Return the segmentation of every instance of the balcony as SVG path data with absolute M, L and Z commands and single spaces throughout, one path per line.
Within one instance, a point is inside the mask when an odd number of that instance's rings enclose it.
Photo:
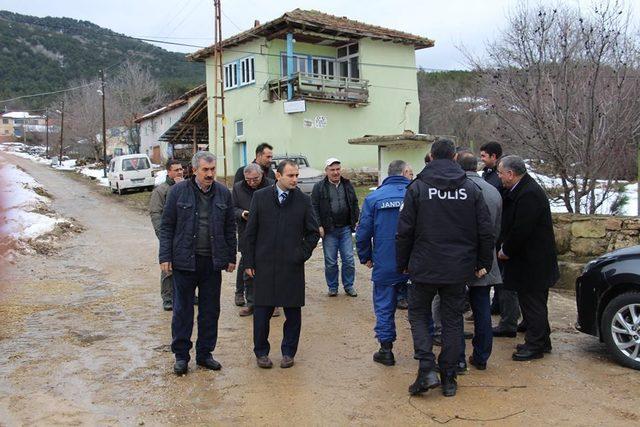
M 272 80 L 267 83 L 268 87 L 268 101 L 273 102 L 279 100 L 287 100 L 287 96 L 288 84 L 291 83 L 293 92 L 292 99 L 341 104 L 346 104 L 354 107 L 368 104 L 369 93 L 368 88 L 369 84 L 368 80 L 353 78 L 304 73 L 299 72 L 292 75 L 290 78 L 286 77 Z

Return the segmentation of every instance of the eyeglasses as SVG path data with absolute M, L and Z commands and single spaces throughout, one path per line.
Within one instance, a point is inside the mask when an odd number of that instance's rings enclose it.
M 253 178 L 245 177 L 245 181 L 248 182 L 259 182 L 261 179 L 261 177 L 257 177 Z

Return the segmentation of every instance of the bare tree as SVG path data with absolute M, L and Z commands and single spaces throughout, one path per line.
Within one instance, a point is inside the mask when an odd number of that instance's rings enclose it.
M 474 61 L 477 70 L 490 78 L 489 92 L 493 112 L 499 119 L 499 136 L 504 140 L 521 146 L 525 153 L 541 161 L 547 172 L 558 177 L 563 184 L 559 196 L 569 212 L 595 212 L 617 187 L 616 181 L 635 159 L 635 145 L 640 129 L 640 79 L 637 41 L 630 36 L 628 15 L 619 1 L 604 1 L 586 15 L 568 7 L 553 8 L 542 6 L 530 9 L 523 3 L 509 16 L 509 23 L 499 40 L 489 45 L 487 51 L 488 61 Z
M 485 97 L 483 79 L 475 73 L 461 71 L 430 73 L 420 71 L 418 75 L 420 106 L 421 104 L 420 125 L 420 131 L 434 134 L 455 136 L 460 145 L 477 148 L 490 139 L 490 131 L 495 120 L 488 112 L 488 101 Z
M 138 62 L 126 61 L 121 67 L 116 76 L 108 81 L 107 93 L 114 97 L 117 108 L 115 114 L 118 118 L 118 122 L 127 128 L 129 132 L 131 140 L 139 142 L 138 127 L 135 120 L 139 115 L 149 110 L 159 106 L 165 101 L 166 97 L 156 79 L 152 77 L 151 73 Z
M 139 142 L 135 117 L 157 107 L 164 101 L 165 97 L 158 83 L 147 70 L 137 63 L 127 61 L 118 69 L 113 70 L 111 75 L 107 82 L 105 93 L 105 104 L 107 128 L 124 126 L 128 131 L 130 141 Z M 99 79 L 89 81 L 81 81 L 74 84 L 80 88 L 65 95 L 65 108 L 67 117 L 65 133 L 71 140 L 75 141 L 75 147 L 79 152 L 81 147 L 88 147 L 91 151 L 91 156 L 98 160 L 103 158 L 103 144 L 101 139 L 102 119 L 102 106 Z

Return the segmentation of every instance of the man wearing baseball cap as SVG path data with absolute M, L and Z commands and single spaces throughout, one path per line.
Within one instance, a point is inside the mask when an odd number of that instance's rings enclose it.
M 341 277 L 345 293 L 352 297 L 356 297 L 357 293 L 354 287 L 355 273 L 354 254 L 352 236 L 359 218 L 358 200 L 352 183 L 341 175 L 341 163 L 339 159 L 332 157 L 325 161 L 325 169 L 326 177 L 315 185 L 312 192 L 312 200 L 314 212 L 320 225 L 319 231 L 321 237 L 325 263 L 325 276 L 328 287 L 328 296 L 333 297 L 338 295 L 339 279 L 338 252 L 342 261 Z

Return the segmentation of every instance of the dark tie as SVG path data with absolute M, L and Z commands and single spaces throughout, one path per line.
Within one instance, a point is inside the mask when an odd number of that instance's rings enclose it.
M 287 194 L 288 193 L 284 192 L 280 194 L 280 204 L 283 204 L 287 198 Z

